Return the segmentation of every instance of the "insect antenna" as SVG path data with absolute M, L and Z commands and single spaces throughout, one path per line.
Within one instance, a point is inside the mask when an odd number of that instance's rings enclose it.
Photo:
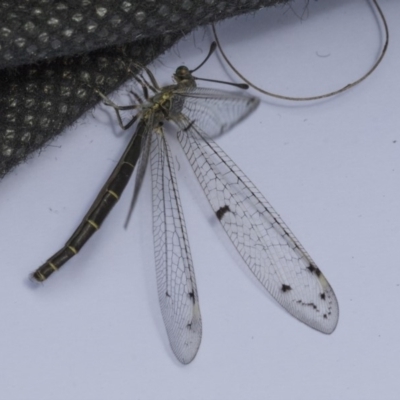
M 217 46 L 216 41 L 212 42 L 210 47 L 209 52 L 205 59 L 204 60 L 199 66 L 194 69 L 190 70 L 190 73 L 192 73 L 201 68 L 207 61 L 214 52 Z
M 199 80 L 217 83 L 225 84 L 233 86 L 241 89 L 245 89 L 245 90 L 249 88 L 249 85 L 242 83 L 235 83 L 217 80 L 202 78 L 192 76 L 195 80 Z M 191 74 L 199 69 L 207 62 L 210 57 L 214 52 L 217 46 L 216 42 L 215 41 L 211 43 L 211 45 L 208 54 L 202 63 L 197 67 L 196 68 L 189 71 Z
M 247 90 L 249 87 L 249 85 L 244 83 L 236 83 L 224 81 L 210 79 L 194 77 L 194 76 L 192 77 L 196 80 L 198 80 L 212 82 L 217 83 L 229 85 L 242 89 Z

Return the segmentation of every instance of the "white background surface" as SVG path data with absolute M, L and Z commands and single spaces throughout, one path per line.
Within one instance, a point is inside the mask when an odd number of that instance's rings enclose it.
M 1 264 L 0 297 L 0 399 L 117 399 L 396 399 L 400 392 L 400 107 L 400 54 L 400 1 L 380 0 L 391 30 L 391 41 L 386 58 L 373 75 L 351 91 L 328 100 L 303 104 L 279 101 L 263 96 L 260 108 L 243 123 L 218 141 L 274 206 L 329 279 L 337 295 L 341 313 L 338 328 L 330 337 L 319 333 L 294 320 L 259 287 L 219 226 L 182 152 L 175 151 L 178 180 L 194 260 L 204 327 L 203 341 L 195 361 L 186 367 L 179 364 L 170 350 L 157 299 L 152 242 L 150 173 L 147 175 L 128 231 L 122 229 L 133 188 L 132 182 L 106 222 L 81 253 L 45 284 L 35 289 L 28 284 L 27 276 L 63 245 L 86 212 L 125 147 L 130 135 L 120 136 L 114 115 L 103 107 L 83 119 L 40 154 L 8 175 L 1 183 L 0 210 Z M 382 31 L 367 1 L 311 1 L 302 20 L 288 7 L 267 10 L 218 25 L 221 41 L 236 66 L 255 82 L 274 92 L 302 96 L 322 93 L 341 87 L 359 77 L 374 63 L 382 42 Z M 186 38 L 152 67 L 161 84 L 169 84 L 172 73 L 180 63 L 194 68 L 207 53 L 211 37 L 201 31 Z M 198 72 L 199 76 L 231 80 L 216 55 Z M 296 1 L 293 10 L 301 14 L 305 1 Z

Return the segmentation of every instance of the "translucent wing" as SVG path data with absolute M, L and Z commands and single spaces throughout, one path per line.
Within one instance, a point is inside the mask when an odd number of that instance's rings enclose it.
M 143 134 L 142 145 L 141 147 L 139 163 L 136 174 L 134 191 L 125 225 L 127 227 L 137 200 L 143 181 L 148 161 L 150 149 L 150 145 L 152 138 L 153 126 L 154 114 L 151 114 L 148 119 L 146 129 Z
M 187 117 L 189 121 L 194 121 L 198 128 L 203 131 L 210 137 L 217 137 L 231 128 L 246 117 L 258 107 L 259 103 L 259 98 L 245 96 L 241 93 L 237 94 L 220 90 L 201 88 L 194 88 L 185 90 L 181 89 L 174 93 L 174 101 L 177 101 L 180 106 L 180 111 Z
M 165 139 L 164 135 L 157 133 L 152 135 L 151 154 L 151 163 L 153 186 L 153 222 L 156 270 L 159 299 L 163 317 L 172 350 L 180 362 L 186 364 L 192 361 L 196 354 L 201 343 L 202 328 L 198 297 L 193 266 L 177 185 L 169 148 Z
M 337 325 L 339 312 L 337 300 L 332 288 L 322 273 L 301 245 L 268 202 L 247 177 L 223 151 L 220 147 L 211 140 L 184 116 L 175 121 L 182 129 L 178 134 L 178 138 L 197 177 L 214 211 L 231 240 L 252 272 L 273 297 L 292 315 L 309 326 L 324 333 L 332 333 Z

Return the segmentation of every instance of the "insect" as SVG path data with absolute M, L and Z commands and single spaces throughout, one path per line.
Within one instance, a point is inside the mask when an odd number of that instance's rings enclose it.
M 137 121 L 136 130 L 119 162 L 81 223 L 62 249 L 56 253 L 33 273 L 33 278 L 41 283 L 78 252 L 101 224 L 121 195 L 137 164 L 135 190 L 128 217 L 131 215 L 147 166 L 150 161 L 152 175 L 153 221 L 155 261 L 159 300 L 163 317 L 171 347 L 178 360 L 185 364 L 191 362 L 199 349 L 202 333 L 202 326 L 198 294 L 188 238 L 177 186 L 172 156 L 164 133 L 164 122 L 171 121 L 179 127 L 178 139 L 213 210 L 234 245 L 252 272 L 273 297 L 294 317 L 313 328 L 327 334 L 333 332 L 337 324 L 339 312 L 337 299 L 330 285 L 320 270 L 268 202 L 246 176 L 212 139 L 227 131 L 254 111 L 260 102 L 257 98 L 224 91 L 197 87 L 193 72 L 203 65 L 215 49 L 213 44 L 207 57 L 196 69 L 190 70 L 184 66 L 178 67 L 173 76 L 175 83 L 161 88 L 149 69 L 144 68 L 147 77 L 141 74 L 133 76 L 142 88 L 143 94 L 133 93 L 137 104 L 119 107 L 103 94 L 97 90 L 105 104 L 115 109 L 119 124 L 124 129 L 128 129 Z M 135 115 L 125 126 L 119 113 L 123 110 L 133 110 Z M 242 88 L 246 85 L 235 85 Z

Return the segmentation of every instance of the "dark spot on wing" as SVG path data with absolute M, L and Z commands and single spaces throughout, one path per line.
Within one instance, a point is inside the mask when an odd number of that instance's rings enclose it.
M 195 303 L 195 301 L 194 292 L 189 292 L 188 295 L 191 300 L 193 303 L 194 305 Z
M 171 296 L 167 290 L 165 294 L 166 294 L 166 297 L 171 297 Z
M 196 120 L 192 120 L 187 127 L 186 127 L 182 130 L 186 132 L 189 130 L 190 130 L 193 125 L 194 125 L 195 121 Z
M 311 273 L 315 273 L 315 274 L 318 278 L 321 274 L 321 272 L 318 267 L 311 265 L 308 267 L 307 268 Z
M 229 207 L 229 206 L 226 205 L 220 208 L 216 211 L 216 215 L 219 221 L 220 220 L 221 220 L 226 213 L 231 211 Z
M 318 312 L 320 311 L 315 303 L 309 302 L 310 303 L 306 303 L 301 300 L 297 300 L 297 303 L 303 306 L 311 307 L 312 308 Z
M 283 291 L 281 292 L 286 292 L 292 290 L 291 286 L 284 284 L 282 284 L 281 290 Z
M 321 299 L 324 300 L 326 299 L 325 293 L 321 293 L 320 296 Z
M 323 314 L 323 318 L 326 319 L 327 319 L 327 314 Z

